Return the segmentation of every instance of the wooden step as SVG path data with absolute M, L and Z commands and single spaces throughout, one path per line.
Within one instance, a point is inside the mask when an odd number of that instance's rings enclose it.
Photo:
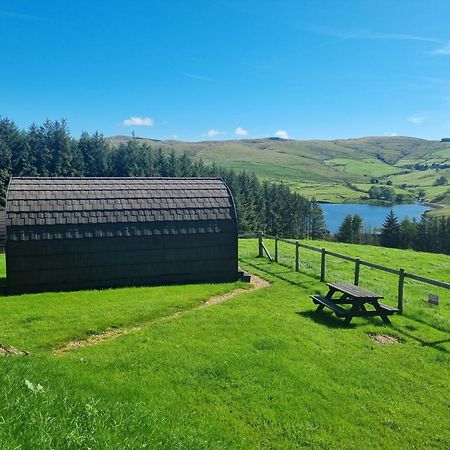
M 239 270 L 238 273 L 238 278 L 240 281 L 250 283 L 251 279 L 251 275 L 241 270 Z
M 336 304 L 331 300 L 326 297 L 321 296 L 317 295 L 311 295 L 311 298 L 315 304 L 320 304 L 329 308 L 335 312 L 336 316 L 341 317 L 345 317 L 349 315 L 349 311 L 343 308 Z

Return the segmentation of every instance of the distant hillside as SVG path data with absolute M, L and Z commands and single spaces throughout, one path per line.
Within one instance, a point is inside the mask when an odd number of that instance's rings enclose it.
M 426 201 L 440 204 L 448 208 L 437 212 L 450 214 L 450 186 L 445 184 L 436 185 L 437 179 L 443 176 L 450 180 L 450 143 L 406 137 L 365 137 L 357 139 L 319 140 L 299 141 L 274 138 L 195 142 L 169 141 L 160 141 L 136 137 L 141 142 L 147 141 L 152 147 L 156 146 L 166 151 L 184 152 L 210 163 L 214 162 L 223 167 L 253 171 L 263 178 L 275 181 L 282 181 L 309 197 L 314 197 L 322 201 L 342 202 L 365 201 L 372 182 L 379 185 L 392 184 L 396 194 L 402 196 L 405 201 L 415 201 L 424 190 Z M 110 137 L 111 143 L 118 144 L 132 138 L 124 136 Z

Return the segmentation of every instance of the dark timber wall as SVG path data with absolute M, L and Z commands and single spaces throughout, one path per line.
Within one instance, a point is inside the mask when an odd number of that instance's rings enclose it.
M 73 290 L 122 286 L 196 282 L 232 281 L 237 279 L 237 222 L 233 199 L 227 187 L 221 179 L 211 178 L 11 178 L 8 190 L 6 210 L 6 252 L 8 293 L 35 292 L 53 290 Z
M 4 210 L 0 210 L 0 252 L 4 252 L 5 250 L 6 229 L 6 214 Z

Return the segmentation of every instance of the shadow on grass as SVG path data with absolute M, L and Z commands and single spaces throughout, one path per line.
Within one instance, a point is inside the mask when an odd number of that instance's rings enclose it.
M 448 349 L 439 344 L 450 343 L 450 338 L 446 339 L 443 339 L 435 341 L 427 341 L 409 332 L 406 332 L 403 328 L 393 325 L 393 329 L 400 334 L 418 342 L 424 347 L 429 347 L 448 354 L 450 353 Z
M 2 297 L 6 296 L 6 291 L 7 281 L 6 277 L 0 277 L 0 297 Z
M 330 328 L 354 329 L 359 325 L 353 322 L 349 324 L 345 324 L 344 320 L 335 316 L 335 315 L 324 310 L 322 311 L 311 310 L 307 311 L 295 312 L 299 315 L 314 321 L 316 323 L 328 326 Z M 384 324 L 381 318 L 367 316 L 369 317 L 364 317 L 365 321 L 370 323 L 373 325 L 382 327 L 387 326 L 391 326 L 391 324 Z
M 319 324 L 324 325 L 330 328 L 349 329 L 355 328 L 357 326 L 351 323 L 346 325 L 343 320 L 338 318 L 333 315 L 323 311 L 310 310 L 312 311 L 297 311 L 296 314 L 311 320 Z
M 442 326 L 438 324 L 434 323 L 435 324 L 431 324 L 425 320 L 421 319 L 422 318 L 415 316 L 417 315 L 411 315 L 411 314 L 407 312 L 403 314 L 405 315 L 404 316 L 411 320 L 424 325 L 427 326 L 431 327 L 437 330 L 441 331 L 445 333 L 449 333 L 449 331 L 448 327 Z
M 291 279 L 286 277 L 284 274 L 292 274 L 292 269 L 284 265 L 277 263 L 273 263 L 290 270 L 286 270 L 285 272 L 277 272 L 271 271 L 259 265 L 253 263 L 243 259 L 242 260 L 245 264 L 263 273 L 268 275 L 269 277 L 276 278 L 287 283 L 291 285 L 300 287 L 306 289 L 312 289 L 313 285 L 320 279 L 309 275 L 302 272 L 295 272 L 296 275 L 302 275 L 309 278 L 311 279 L 303 282 L 299 281 L 294 281 Z M 312 295 L 317 292 L 311 292 Z
M 326 313 L 323 311 L 317 311 L 299 311 L 295 313 L 298 315 L 309 319 L 320 325 L 324 325 L 330 328 L 337 329 L 349 329 L 356 328 L 357 325 L 353 323 L 345 324 L 343 320 L 336 317 L 332 314 Z M 429 347 L 444 353 L 450 354 L 449 350 L 441 345 L 442 344 L 450 343 L 450 339 L 443 339 L 435 341 L 427 341 L 411 333 L 408 333 L 398 326 L 391 323 L 388 327 L 395 331 L 399 334 L 418 342 L 424 347 Z M 368 317 L 364 319 L 370 322 L 381 327 L 386 326 L 381 322 L 376 319 L 378 318 Z

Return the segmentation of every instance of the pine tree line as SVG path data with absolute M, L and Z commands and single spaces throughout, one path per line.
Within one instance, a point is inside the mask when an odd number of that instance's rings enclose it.
M 450 217 L 430 217 L 423 214 L 420 221 L 413 220 L 406 218 L 400 223 L 393 211 L 391 211 L 386 218 L 380 232 L 380 245 L 390 247 L 416 250 L 429 252 L 450 254 Z
M 450 254 L 450 217 L 431 217 L 423 215 L 419 221 L 409 219 L 408 217 L 400 222 L 392 210 L 387 216 L 379 233 L 371 232 L 364 232 L 362 228 L 362 220 L 360 216 L 347 215 L 344 219 L 335 237 L 338 242 L 361 243 L 395 248 L 408 249 L 437 253 Z
M 233 193 L 239 220 L 239 232 L 252 232 L 261 231 L 279 236 L 297 238 L 322 238 L 326 232 L 322 210 L 318 204 L 292 191 L 285 185 L 262 182 L 252 173 L 233 171 L 205 164 L 200 160 L 194 160 L 186 154 L 177 155 L 173 152 L 169 154 L 136 140 L 131 140 L 113 147 L 100 133 L 89 134 L 84 132 L 78 140 L 72 137 L 65 121 L 47 121 L 39 126 L 32 124 L 27 131 L 20 130 L 12 121 L 0 117 L 0 204 L 4 206 L 8 181 L 11 176 L 74 176 L 101 177 L 105 176 L 126 177 L 150 176 L 173 177 L 219 176 L 223 178 Z

